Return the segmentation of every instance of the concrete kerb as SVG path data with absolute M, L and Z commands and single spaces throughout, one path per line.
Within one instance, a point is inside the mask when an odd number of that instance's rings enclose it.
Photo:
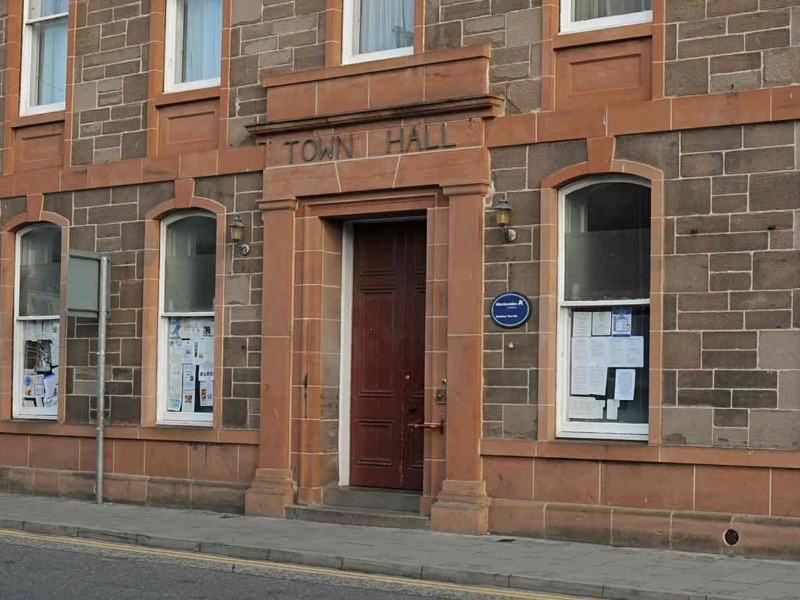
M 484 572 L 469 568 L 402 563 L 275 548 L 258 548 L 221 543 L 147 535 L 128 532 L 8 519 L 0 519 L 0 529 L 25 531 L 39 534 L 113 542 L 169 550 L 188 551 L 231 558 L 308 566 L 363 573 L 460 584 L 582 596 L 607 600 L 743 600 L 728 596 L 684 594 L 624 586 L 612 586 L 596 583 L 561 580 L 533 576 Z

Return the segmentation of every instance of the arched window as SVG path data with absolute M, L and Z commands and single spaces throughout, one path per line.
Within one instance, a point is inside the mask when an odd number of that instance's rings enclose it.
M 559 203 L 560 243 L 559 251 L 558 390 L 558 436 L 565 437 L 624 439 L 646 439 L 648 432 L 648 360 L 650 301 L 650 187 L 639 180 L 625 177 L 604 177 L 583 180 L 561 190 Z
M 41 223 L 24 228 L 17 237 L 16 260 L 16 288 L 14 346 L 13 414 L 15 418 L 56 419 L 58 412 L 58 369 L 60 357 L 60 333 L 61 229 L 56 225 Z
M 212 214 L 200 211 L 188 211 L 166 218 L 161 224 L 159 326 L 158 395 L 158 421 L 164 423 L 207 425 L 213 421 L 214 345 L 215 318 L 214 307 L 216 271 L 216 219 Z

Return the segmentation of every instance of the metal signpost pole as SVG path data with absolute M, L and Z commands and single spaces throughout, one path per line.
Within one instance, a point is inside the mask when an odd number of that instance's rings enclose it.
M 108 255 L 101 255 L 100 260 L 99 289 L 97 376 L 97 424 L 96 447 L 96 503 L 103 504 L 104 456 L 104 427 L 105 405 L 105 374 L 106 352 L 106 328 L 108 304 L 108 281 L 109 259 Z

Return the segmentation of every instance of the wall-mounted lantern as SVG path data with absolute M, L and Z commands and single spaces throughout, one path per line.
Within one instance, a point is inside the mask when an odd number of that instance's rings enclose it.
M 244 235 L 245 225 L 241 218 L 237 214 L 229 224 L 230 232 L 230 238 L 235 245 L 237 250 L 241 256 L 247 256 L 250 252 L 250 248 L 249 244 L 242 242 L 242 240 Z
M 510 227 L 512 208 L 507 200 L 507 196 L 504 196 L 492 207 L 495 212 L 496 225 L 503 229 L 503 237 L 506 242 L 514 242 L 516 239 L 516 231 Z

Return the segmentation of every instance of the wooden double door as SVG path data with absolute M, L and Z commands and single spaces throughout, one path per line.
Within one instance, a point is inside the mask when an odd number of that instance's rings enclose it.
M 353 232 L 353 299 L 352 322 L 351 423 L 351 454 L 350 477 L 351 485 L 407 489 L 422 489 L 424 430 L 408 426 L 424 421 L 425 293 L 426 247 L 426 228 L 424 220 L 355 224 Z

